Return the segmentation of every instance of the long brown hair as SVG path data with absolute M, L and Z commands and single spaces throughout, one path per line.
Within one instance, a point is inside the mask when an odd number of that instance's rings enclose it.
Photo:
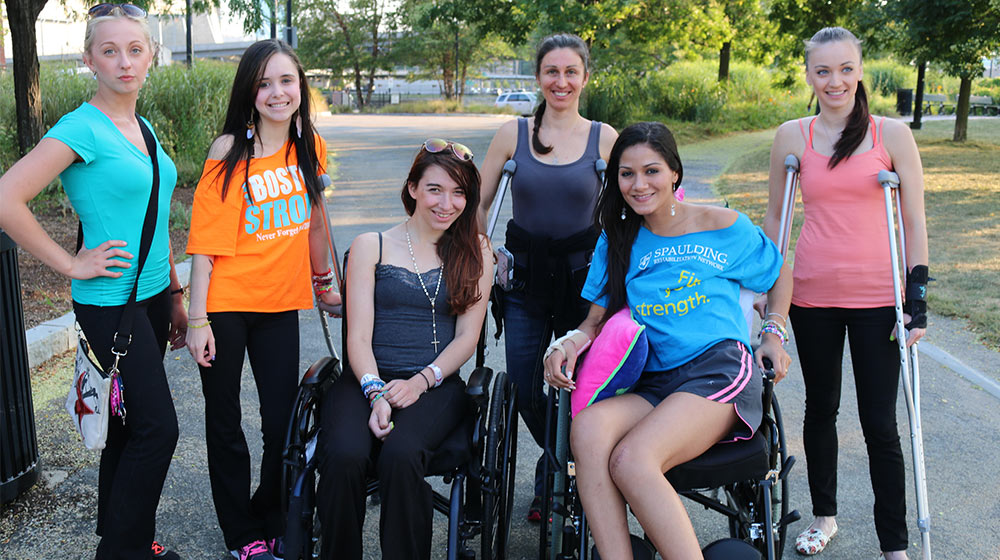
M 465 192 L 466 205 L 459 217 L 448 228 L 437 243 L 437 253 L 444 266 L 444 274 L 449 291 L 448 304 L 452 313 L 459 315 L 481 299 L 478 282 L 483 272 L 483 261 L 478 209 L 480 202 L 480 174 L 473 162 L 460 160 L 448 149 L 434 154 L 421 148 L 415 158 L 401 192 L 401 199 L 408 215 L 413 216 L 417 203 L 409 191 L 409 184 L 417 185 L 427 169 L 432 166 L 437 166 L 444 170 Z
M 853 109 L 848 117 L 846 125 L 834 147 L 834 152 L 828 163 L 828 167 L 832 169 L 842 161 L 847 159 L 860 146 L 868 132 L 869 120 L 869 110 L 866 90 L 863 82 L 859 80 L 855 96 L 855 101 Z M 811 39 L 805 42 L 805 61 L 808 72 L 808 63 L 809 53 L 818 46 L 831 42 L 844 41 L 851 43 L 857 49 L 859 58 L 857 63 L 862 64 L 862 52 L 860 40 L 847 29 L 840 27 L 826 27 L 814 34 Z
M 260 117 L 255 108 L 255 101 L 259 83 L 270 58 L 279 53 L 288 56 L 294 63 L 298 73 L 300 89 L 300 103 L 296 118 L 290 119 L 288 135 L 292 142 L 287 144 L 285 156 L 287 163 L 292 147 L 296 152 L 297 164 L 306 185 L 311 204 L 316 204 L 323 200 L 321 181 L 317 175 L 320 158 L 325 162 L 326 154 L 316 154 L 315 129 L 312 123 L 309 85 L 302 65 L 291 46 L 278 39 L 268 39 L 256 42 L 246 49 L 241 58 L 234 80 L 223 128 L 221 135 L 233 135 L 234 141 L 228 151 L 213 167 L 217 175 L 223 175 L 221 195 L 225 200 L 231 178 L 242 167 L 244 174 L 244 185 L 248 182 L 250 162 L 254 154 L 254 137 L 246 138 L 247 123 L 252 122 L 257 131 Z M 254 204 L 252 192 L 247 188 L 247 195 Z M 297 129 L 297 119 L 301 125 L 301 135 Z
M 675 192 L 683 180 L 683 166 L 680 159 L 676 142 L 670 130 L 660 122 L 639 122 L 625 128 L 617 139 L 610 153 L 606 177 L 606 185 L 601 192 L 595 211 L 595 227 L 603 230 L 607 238 L 606 281 L 601 294 L 608 296 L 608 304 L 601 320 L 602 324 L 618 311 L 627 305 L 627 297 L 625 280 L 629 267 L 632 248 L 643 220 L 626 202 L 619 186 L 619 168 L 622 155 L 625 150 L 635 145 L 646 145 L 659 154 L 670 169 L 677 174 L 677 181 L 671 186 Z

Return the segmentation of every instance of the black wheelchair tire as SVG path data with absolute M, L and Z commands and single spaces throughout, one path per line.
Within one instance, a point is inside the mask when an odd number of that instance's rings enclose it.
M 504 560 L 507 556 L 514 489 L 514 476 L 516 460 L 517 414 L 512 386 L 505 372 L 498 372 L 494 378 L 491 394 L 483 468 L 485 481 L 482 487 L 483 497 L 483 518 L 481 526 L 481 559 L 486 560 Z

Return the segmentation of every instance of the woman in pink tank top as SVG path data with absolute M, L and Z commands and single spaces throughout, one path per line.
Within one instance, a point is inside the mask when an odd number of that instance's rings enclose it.
M 805 220 L 795 249 L 793 302 L 789 313 L 806 389 L 803 436 L 815 521 L 796 539 L 796 551 L 807 556 L 819 553 L 836 533 L 837 443 L 836 419 L 840 402 L 843 353 L 845 332 L 850 343 L 860 419 L 867 446 L 874 498 L 874 521 L 883 556 L 888 559 L 906 558 L 907 540 L 904 467 L 895 415 L 899 370 L 898 348 L 891 336 L 895 322 L 894 301 L 883 192 L 876 177 L 881 169 L 895 170 L 900 177 L 903 215 L 907 245 L 907 298 L 905 306 L 909 345 L 924 335 L 926 325 L 927 239 L 921 161 L 912 133 L 903 122 L 870 116 L 864 84 L 860 42 L 851 32 L 838 27 L 821 29 L 806 44 L 806 78 L 819 102 L 819 115 L 786 122 L 779 128 L 771 152 L 768 208 L 763 230 L 777 241 L 785 179 L 784 159 L 789 153 L 798 156 Z

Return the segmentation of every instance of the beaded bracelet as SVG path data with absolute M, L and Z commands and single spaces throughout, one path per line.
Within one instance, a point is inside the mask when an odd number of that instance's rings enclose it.
M 782 345 L 786 345 L 789 339 L 785 328 L 776 322 L 771 320 L 764 321 L 761 329 L 760 336 L 762 337 L 764 333 L 771 333 L 778 337 Z
M 374 408 L 375 403 L 380 399 L 384 397 L 384 392 L 379 392 L 371 399 L 370 404 L 370 408 Z
M 333 281 L 334 277 L 332 270 L 333 269 L 329 269 L 321 274 L 312 274 L 312 280 L 314 283 L 319 282 L 324 282 Z
M 189 327 L 187 328 L 192 328 L 196 329 L 205 327 L 210 325 L 211 321 L 210 320 L 206 320 L 206 322 L 202 324 L 196 325 L 189 322 L 187 326 Z

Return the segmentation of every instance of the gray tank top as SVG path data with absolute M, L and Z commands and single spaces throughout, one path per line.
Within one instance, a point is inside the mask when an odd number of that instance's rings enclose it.
M 432 345 L 433 333 L 430 303 L 421 286 L 416 274 L 408 269 L 378 262 L 375 268 L 374 308 L 375 318 L 373 327 L 372 348 L 379 371 L 384 379 L 407 378 L 435 360 L 439 352 L 454 339 L 457 316 L 448 313 L 448 289 L 444 278 L 440 278 L 440 268 L 420 274 L 432 298 L 438 281 L 445 282 L 441 287 L 435 304 L 437 327 L 438 350 Z
M 599 152 L 601 123 L 592 120 L 586 148 L 581 158 L 574 162 L 565 164 L 547 164 L 536 159 L 531 150 L 530 130 L 526 118 L 519 118 L 517 144 L 513 158 L 517 165 L 511 186 L 511 191 L 514 222 L 532 235 L 556 239 L 561 239 L 582 231 L 592 225 L 594 211 L 601 187 L 594 163 L 601 157 Z

